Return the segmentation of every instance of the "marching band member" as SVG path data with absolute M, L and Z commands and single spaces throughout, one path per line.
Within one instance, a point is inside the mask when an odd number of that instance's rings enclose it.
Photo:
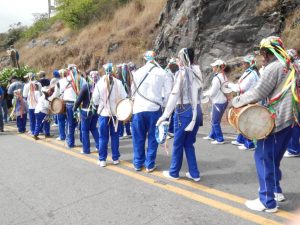
M 179 173 L 182 165 L 183 157 L 183 148 L 185 152 L 188 164 L 189 172 L 185 173 L 187 177 L 195 181 L 200 181 L 200 175 L 197 164 L 194 146 L 198 129 L 202 124 L 202 114 L 199 96 L 201 95 L 202 87 L 202 76 L 199 65 L 194 65 L 194 49 L 190 48 L 184 48 L 179 53 L 179 70 L 176 74 L 175 79 L 175 83 L 164 112 L 157 122 L 157 126 L 171 116 L 171 115 L 175 107 L 174 124 L 174 139 L 171 163 L 169 171 L 164 171 L 163 175 L 168 178 L 179 179 Z M 192 123 L 194 118 L 196 122 Z M 190 124 L 194 125 L 189 128 Z
M 13 92 L 14 94 L 13 104 L 14 106 L 14 113 L 16 117 L 16 121 L 18 130 L 18 133 L 25 133 L 26 129 L 27 113 L 27 105 L 25 99 L 23 99 L 22 94 L 22 90 L 20 89 L 18 89 Z
M 203 93 L 203 96 L 209 96 L 212 102 L 212 108 L 211 131 L 209 135 L 209 136 L 204 137 L 203 139 L 208 140 L 212 140 L 211 144 L 224 144 L 224 140 L 222 131 L 220 123 L 223 115 L 225 111 L 228 104 L 228 101 L 226 95 L 222 92 L 221 88 L 223 83 L 227 81 L 228 81 L 228 79 L 224 71 L 226 66 L 225 62 L 219 59 L 218 59 L 213 63 L 211 64 L 214 74 L 213 80 L 212 81 L 211 88 L 207 91 Z
M 284 155 L 284 157 L 288 158 L 295 157 L 299 157 L 300 155 L 300 114 L 298 118 L 298 123 L 295 123 L 292 129 L 292 133 L 291 138 L 286 151 Z M 300 60 L 297 51 L 294 49 L 289 49 L 287 52 L 292 59 L 293 63 L 297 70 L 295 71 L 299 74 L 297 75 L 300 76 Z
M 129 69 L 127 64 L 123 63 L 124 64 L 118 65 L 118 78 L 121 80 L 126 92 L 128 97 L 131 97 L 131 81 Z M 130 121 L 128 121 L 124 124 L 123 122 L 120 122 L 118 131 L 120 139 L 125 138 L 125 137 L 130 138 L 131 136 Z M 124 134 L 124 125 L 125 127 L 126 137 Z
M 35 74 L 31 73 L 29 73 L 24 77 L 27 78 L 28 78 L 28 83 L 27 83 L 24 85 L 23 94 L 24 99 L 27 99 L 28 113 L 29 115 L 30 129 L 29 133 L 33 135 L 35 128 L 36 121 L 35 114 L 35 110 L 37 103 L 38 100 L 42 93 L 41 92 L 42 85 L 35 79 Z
M 144 59 L 146 60 L 146 64 L 138 70 L 134 72 L 133 77 L 132 91 L 134 99 L 133 110 L 132 128 L 133 148 L 134 152 L 133 163 L 136 171 L 140 171 L 144 165 L 147 172 L 152 172 L 156 167 L 155 163 L 158 144 L 155 138 L 155 125 L 162 112 L 161 112 L 167 101 L 173 84 L 166 78 L 166 71 L 159 67 L 157 65 L 154 59 L 156 55 L 154 51 L 147 51 L 144 55 Z M 145 143 L 147 134 L 148 136 L 148 148 L 145 154 Z M 164 92 L 164 101 L 163 99 L 162 92 Z
M 81 77 L 77 70 L 76 65 L 72 64 L 71 63 L 68 67 L 67 76 L 61 79 L 60 79 L 56 86 L 53 95 L 48 99 L 51 101 L 55 98 L 62 96 L 64 103 L 65 101 L 66 107 L 67 130 L 67 148 L 71 148 L 75 147 L 75 129 L 77 125 L 77 122 L 73 111 L 73 107 L 78 95 L 81 88 L 86 82 L 84 78 Z M 60 117 L 58 117 L 58 120 L 60 120 Z M 60 124 L 59 127 L 61 126 Z
M 228 86 L 232 91 L 237 93 L 242 94 L 253 88 L 259 79 L 259 77 L 256 71 L 256 61 L 254 56 L 252 55 L 248 55 L 243 58 L 243 67 L 245 71 L 236 84 L 230 83 L 229 82 Z M 240 150 L 254 150 L 255 146 L 252 140 L 250 140 L 241 134 L 239 134 L 236 139 L 237 140 L 230 142 L 234 145 L 237 145 Z
M 269 37 L 262 40 L 260 44 L 260 54 L 264 57 L 265 67 L 262 76 L 255 87 L 243 94 L 233 99 L 232 104 L 235 108 L 241 107 L 251 103 L 255 103 L 267 98 L 268 110 L 274 114 L 275 122 L 275 126 L 272 132 L 264 139 L 258 140 L 256 150 L 254 155 L 259 184 L 259 198 L 246 201 L 245 205 L 251 210 L 271 212 L 272 213 L 277 211 L 277 201 L 284 199 L 280 185 L 281 176 L 280 163 L 288 144 L 292 131 L 291 126 L 294 122 L 293 111 L 293 94 L 290 86 L 285 86 L 286 81 L 295 82 L 293 75 L 294 68 L 290 65 L 290 59 L 285 50 L 281 39 L 277 37 Z
M 44 127 L 44 131 L 45 137 L 50 137 L 50 125 L 49 118 L 47 118 L 49 113 L 49 99 L 48 101 L 49 93 L 48 95 L 49 88 L 45 86 L 41 89 L 42 91 L 42 96 L 39 97 L 38 100 L 35 110 L 35 116 L 36 120 L 35 129 L 32 135 L 34 136 L 32 136 L 35 140 L 39 140 L 39 139 L 38 135 Z
M 80 111 L 81 125 L 81 130 L 83 149 L 81 152 L 83 154 L 90 154 L 90 143 L 89 132 L 91 132 L 95 141 L 96 149 L 98 152 L 99 148 L 99 133 L 97 127 L 98 115 L 93 105 L 92 96 L 96 84 L 100 78 L 98 72 L 99 71 L 91 71 L 89 74 L 88 79 L 87 77 L 88 81 L 85 85 L 84 84 L 75 103 L 73 109 L 75 113 L 81 104 L 82 104 Z
M 50 88 L 53 87 L 55 87 L 56 83 L 60 80 L 60 75 L 59 70 L 55 69 L 53 72 L 53 77 L 50 81 Z M 51 126 L 58 126 L 58 115 L 56 114 L 57 115 L 53 115 L 54 120 L 54 124 Z
M 107 151 L 107 147 L 109 140 L 109 135 L 111 138 L 111 145 L 113 165 L 119 164 L 119 159 L 120 155 L 119 148 L 119 136 L 117 131 L 119 122 L 116 118 L 116 106 L 119 101 L 123 99 L 127 96 L 124 88 L 121 81 L 117 79 L 112 75 L 113 71 L 113 63 L 109 63 L 103 66 L 105 70 L 106 74 L 100 80 L 96 85 L 93 94 L 92 99 L 94 105 L 98 105 L 98 111 L 99 117 L 98 121 L 99 125 L 99 159 L 98 163 L 100 167 L 106 167 Z

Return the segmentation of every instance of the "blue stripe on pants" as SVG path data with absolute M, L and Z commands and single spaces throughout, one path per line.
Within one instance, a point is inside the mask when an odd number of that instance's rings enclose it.
M 81 110 L 81 130 L 82 136 L 83 152 L 88 154 L 89 152 L 90 154 L 90 140 L 89 133 L 91 132 L 95 141 L 96 148 L 99 150 L 99 133 L 97 127 L 98 115 L 96 114 L 94 114 L 90 111 L 89 113 L 85 111 Z
M 213 104 L 212 108 L 212 116 L 211 127 L 211 131 L 209 135 L 210 137 L 211 138 L 219 142 L 223 142 L 224 140 L 222 130 L 220 125 L 222 117 L 225 111 L 228 104 L 228 102 L 227 102 L 223 104 Z
M 115 129 L 113 123 L 110 118 L 111 117 L 99 116 L 98 122 L 99 124 L 99 160 L 102 161 L 106 161 L 108 153 L 107 152 L 107 148 L 109 140 L 109 135 L 111 138 L 111 143 L 112 157 L 113 161 L 114 161 L 118 160 L 120 156 L 119 147 L 119 137 L 118 132 L 115 132 Z
M 67 143 L 68 147 L 74 147 L 75 145 L 75 131 L 77 124 L 77 122 L 75 118 L 74 117 L 73 106 L 74 104 L 67 103 L 66 105 L 66 109 L 67 125 Z
M 201 108 L 198 104 L 197 116 L 195 125 L 192 131 L 188 132 L 184 130 L 188 125 L 191 122 L 193 113 L 190 105 L 186 105 L 185 109 L 175 111 L 174 120 L 174 139 L 172 155 L 171 163 L 169 172 L 172 177 L 179 177 L 179 172 L 181 168 L 183 159 L 183 148 L 187 159 L 187 161 L 190 175 L 194 178 L 199 178 L 200 174 L 198 169 L 196 157 L 195 152 L 194 144 L 196 141 L 196 137 L 199 127 L 202 123 L 202 113 Z
M 158 145 L 155 138 L 155 129 L 157 121 L 161 115 L 161 110 L 151 112 L 141 112 L 133 115 L 132 126 L 132 130 L 133 148 L 134 152 L 133 161 L 134 166 L 139 169 L 144 165 L 147 169 L 152 169 L 155 165 L 156 156 Z M 146 137 L 148 133 L 148 145 L 147 152 L 145 152 L 145 147 Z
M 265 139 L 259 140 L 257 143 L 257 147 L 254 155 L 259 183 L 260 188 L 259 191 L 259 197 L 264 206 L 268 208 L 272 208 L 276 207 L 276 202 L 274 199 L 274 192 L 278 193 L 282 192 L 280 185 L 281 175 L 280 166 L 280 162 L 286 150 L 291 133 L 291 126 L 276 133 L 270 135 Z
M 300 154 L 300 128 L 298 124 L 294 124 L 296 125 L 292 128 L 292 133 L 290 141 L 288 145 L 288 147 L 287 149 L 289 153 L 294 154 Z

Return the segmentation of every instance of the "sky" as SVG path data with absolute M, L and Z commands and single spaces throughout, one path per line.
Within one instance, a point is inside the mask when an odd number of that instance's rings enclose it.
M 0 33 L 6 32 L 9 29 L 9 25 L 14 24 L 20 22 L 24 25 L 31 25 L 33 22 L 34 17 L 33 14 L 36 13 L 47 13 L 48 11 L 48 0 L 0 0 Z

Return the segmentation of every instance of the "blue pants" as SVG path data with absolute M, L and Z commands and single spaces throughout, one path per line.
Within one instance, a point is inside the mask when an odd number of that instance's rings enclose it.
M 295 125 L 292 129 L 291 139 L 290 139 L 287 149 L 289 153 L 294 154 L 300 154 L 300 128 L 298 124 L 295 124 Z
M 169 172 L 172 177 L 179 177 L 179 173 L 182 165 L 183 157 L 183 149 L 184 149 L 187 160 L 189 172 L 193 178 L 199 178 L 200 174 L 198 169 L 195 152 L 194 144 L 196 141 L 196 137 L 199 127 L 202 123 L 202 111 L 200 106 L 198 104 L 197 117 L 196 122 L 194 127 L 192 131 L 188 132 L 184 130 L 192 120 L 192 113 L 193 115 L 192 109 L 190 105 L 184 105 L 184 108 L 177 108 L 175 112 L 174 119 L 174 139 L 172 156 L 170 168 Z
M 266 139 L 258 140 L 256 150 L 254 155 L 257 173 L 260 187 L 259 192 L 259 200 L 263 203 L 265 207 L 270 208 L 276 207 L 276 202 L 274 199 L 274 193 L 282 193 L 282 191 L 279 183 L 282 175 L 280 169 L 280 162 L 285 152 L 290 138 L 291 132 L 291 126 L 276 133 L 269 135 Z
M 151 112 L 141 112 L 133 115 L 132 125 L 133 145 L 134 154 L 133 159 L 133 163 L 136 169 L 140 169 L 144 165 L 146 168 L 151 169 L 155 166 L 156 155 L 157 153 L 158 144 L 155 138 L 155 129 L 157 121 L 161 115 L 161 110 Z M 146 136 L 148 133 L 148 144 L 147 153 L 145 153 L 145 148 Z
M 173 114 L 172 112 L 171 119 L 169 127 L 169 131 L 167 132 L 174 133 L 174 112 Z
M 91 132 L 95 141 L 96 148 L 99 150 L 99 133 L 97 127 L 98 115 L 91 112 L 92 111 L 88 112 L 81 110 L 81 132 L 82 136 L 83 152 L 87 154 L 91 153 L 90 152 L 90 141 L 89 132 Z
M 68 147 L 74 147 L 75 145 L 75 131 L 77 124 L 77 122 L 75 118 L 74 117 L 73 107 L 75 105 L 71 103 L 67 103 L 66 105 L 66 109 L 67 127 L 67 143 Z
M 59 136 L 61 140 L 65 140 L 66 138 L 66 115 L 64 114 L 57 114 L 58 125 L 59 135 Z
M 46 114 L 41 112 L 35 114 L 35 121 L 36 119 L 35 129 L 33 133 L 34 136 L 38 136 L 42 129 L 44 128 L 44 134 L 47 136 L 51 135 L 50 134 L 50 123 L 47 121 L 43 121 L 46 116 Z
M 0 109 L 2 105 L 3 113 L 3 118 L 6 123 L 8 122 L 8 111 L 7 100 L 5 99 L 1 101 L 3 102 L 2 103 L 0 107 Z
M 122 122 L 120 122 L 119 125 L 118 129 L 119 137 L 122 137 L 124 133 L 124 123 Z M 129 120 L 128 122 L 125 123 L 125 129 L 127 135 L 131 135 L 130 124 Z
M 212 116 L 211 127 L 211 131 L 209 135 L 209 137 L 219 142 L 223 142 L 224 140 L 222 131 L 220 123 L 221 123 L 221 120 L 224 113 L 228 104 L 228 102 L 227 102 L 223 104 L 213 104 L 212 109 Z
M 99 124 L 99 160 L 102 161 L 106 161 L 108 153 L 107 152 L 108 145 L 109 139 L 109 134 L 111 138 L 111 143 L 112 157 L 113 161 L 114 161 L 118 160 L 120 156 L 119 147 L 119 136 L 117 131 L 116 133 L 111 117 L 99 116 L 98 122 Z
M 30 129 L 31 134 L 34 134 L 36 122 L 35 111 L 35 109 L 29 109 L 28 112 L 29 115 Z
M 17 116 L 16 120 L 18 131 L 18 132 L 23 133 L 26 131 L 26 125 L 27 117 L 27 113 L 25 113 L 21 116 Z
M 0 130 L 3 130 L 4 126 L 3 115 L 2 106 L 2 102 L 0 99 Z
M 246 138 L 246 137 L 241 134 L 239 134 L 236 139 L 236 141 L 240 143 L 241 144 L 243 144 L 246 148 L 251 149 L 249 148 L 254 148 L 255 146 L 253 142 L 254 141 L 250 141 L 252 140 Z

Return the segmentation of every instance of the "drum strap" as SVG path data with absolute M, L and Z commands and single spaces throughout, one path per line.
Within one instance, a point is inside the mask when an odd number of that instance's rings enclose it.
M 219 80 L 220 84 L 221 87 L 224 82 L 222 84 L 221 79 L 217 76 L 219 75 L 214 76 Z M 224 93 L 221 88 L 220 89 L 223 94 L 227 99 L 228 100 L 229 96 L 228 98 L 227 94 Z M 226 79 L 225 82 L 227 81 Z
M 136 84 L 134 81 L 134 80 L 133 78 L 134 87 L 135 85 L 136 89 L 134 93 L 133 92 L 132 96 L 136 95 L 134 94 L 138 92 L 138 90 L 147 77 L 150 73 L 156 66 L 154 65 L 147 73 L 143 79 L 136 88 Z

